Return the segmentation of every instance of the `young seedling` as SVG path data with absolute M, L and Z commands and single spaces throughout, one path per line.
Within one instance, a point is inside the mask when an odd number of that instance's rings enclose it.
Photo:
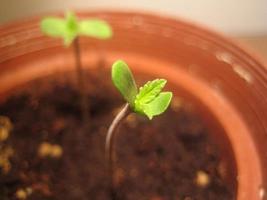
M 41 29 L 43 33 L 51 37 L 62 38 L 66 47 L 73 46 L 74 51 L 77 79 L 80 94 L 81 98 L 81 107 L 83 118 L 86 122 L 89 117 L 88 114 L 88 107 L 85 88 L 85 83 L 82 65 L 81 60 L 81 56 L 79 40 L 79 36 L 86 36 L 95 38 L 103 40 L 108 39 L 112 37 L 112 30 L 109 24 L 105 21 L 98 19 L 94 19 L 78 20 L 73 12 L 66 12 L 65 18 L 53 17 L 45 17 L 41 22 Z
M 167 82 L 165 79 L 156 79 L 148 82 L 138 90 L 133 76 L 129 68 L 125 62 L 120 59 L 113 64 L 112 69 L 112 80 L 115 86 L 119 91 L 127 103 L 117 115 L 109 127 L 108 132 L 106 138 L 105 151 L 106 155 L 107 169 L 109 174 L 110 182 L 110 190 L 112 198 L 116 200 L 116 195 L 115 190 L 113 186 L 113 174 L 115 152 L 114 151 L 114 143 L 116 131 L 122 121 L 132 112 L 142 115 L 147 116 L 151 121 L 154 116 L 162 114 L 168 107 L 171 101 L 172 97 L 172 92 L 161 92 Z

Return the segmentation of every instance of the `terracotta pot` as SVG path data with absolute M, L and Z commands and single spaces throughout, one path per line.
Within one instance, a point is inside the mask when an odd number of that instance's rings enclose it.
M 133 13 L 97 12 L 92 13 L 80 13 L 81 18 L 92 16 L 102 18 L 110 22 L 114 29 L 114 38 L 106 42 L 82 38 L 82 59 L 86 66 L 95 66 L 100 59 L 105 59 L 109 66 L 115 60 L 119 58 L 126 60 L 136 73 L 167 78 L 171 86 L 177 94 L 186 99 L 190 99 L 214 132 L 214 137 L 224 153 L 230 176 L 228 182 L 237 187 L 237 200 L 259 200 L 266 199 L 267 175 L 267 157 L 266 153 L 267 139 L 267 71 L 263 64 L 258 61 L 245 51 L 228 40 L 212 32 L 184 22 L 157 16 Z M 61 41 L 48 38 L 40 33 L 38 23 L 39 17 L 33 19 L 6 25 L 0 28 L 0 94 L 3 99 L 9 92 L 23 84 L 36 78 L 63 71 L 73 69 L 73 58 L 71 49 L 66 49 L 61 46 Z

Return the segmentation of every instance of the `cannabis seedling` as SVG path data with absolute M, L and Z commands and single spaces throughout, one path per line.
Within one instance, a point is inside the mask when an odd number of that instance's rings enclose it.
M 84 120 L 88 119 L 88 107 L 85 88 L 85 83 L 81 60 L 79 38 L 81 36 L 87 36 L 95 38 L 105 40 L 103 39 L 108 39 L 112 37 L 112 30 L 109 24 L 105 21 L 97 19 L 93 19 L 79 20 L 77 18 L 73 12 L 66 12 L 65 18 L 53 17 L 45 17 L 41 22 L 41 28 L 42 32 L 51 37 L 57 37 L 62 38 L 66 47 L 68 47 L 72 44 L 74 49 L 75 61 L 77 76 L 78 86 L 80 91 L 81 99 L 81 107 L 83 114 L 83 118 Z
M 161 92 L 167 82 L 165 79 L 156 79 L 152 81 L 148 81 L 145 85 L 138 90 L 133 76 L 127 64 L 123 61 L 119 60 L 114 63 L 112 67 L 112 80 L 115 86 L 119 91 L 127 103 L 118 114 L 113 121 L 108 130 L 106 140 L 105 149 L 107 166 L 108 174 L 109 172 L 111 194 L 114 198 L 115 194 L 115 191 L 113 187 L 113 175 L 114 153 L 114 141 L 116 130 L 121 122 L 132 112 L 142 115 L 147 116 L 151 121 L 154 116 L 162 114 L 168 107 L 171 101 L 172 97 L 172 92 Z

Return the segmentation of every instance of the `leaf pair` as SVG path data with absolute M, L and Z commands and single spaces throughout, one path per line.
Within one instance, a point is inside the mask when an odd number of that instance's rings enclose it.
M 169 105 L 172 98 L 172 92 L 161 92 L 167 82 L 165 79 L 156 79 L 152 81 L 148 81 L 145 85 L 138 90 L 133 76 L 129 68 L 125 62 L 120 59 L 113 64 L 112 69 L 112 80 L 117 89 L 118 89 L 124 98 L 130 105 L 133 111 L 140 114 L 145 115 L 150 119 L 151 119 L 155 116 L 159 115 L 165 111 Z
M 65 46 L 69 46 L 77 36 L 88 36 L 93 37 L 99 39 L 107 39 L 111 37 L 112 37 L 112 30 L 108 23 L 102 20 L 96 19 L 91 19 L 78 21 L 78 20 L 74 13 L 70 12 L 67 12 L 65 18 L 65 19 L 57 17 L 47 17 L 42 20 L 41 24 L 41 28 L 43 32 L 49 36 L 54 37 L 59 37 L 63 38 Z

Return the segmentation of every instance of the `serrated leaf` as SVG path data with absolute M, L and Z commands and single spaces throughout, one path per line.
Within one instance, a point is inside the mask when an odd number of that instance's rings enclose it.
M 135 81 L 131 72 L 128 66 L 124 61 L 120 60 L 119 60 L 115 62 L 112 67 L 112 80 L 117 89 L 118 89 L 124 98 L 130 105 L 132 107 L 134 107 L 134 104 L 135 98 L 137 94 L 137 89 Z
M 49 36 L 54 37 L 63 37 L 65 35 L 66 31 L 66 24 L 65 20 L 60 18 L 54 17 L 45 17 L 41 22 L 41 28 L 42 32 Z
M 136 97 L 135 104 L 137 105 L 141 105 L 146 104 L 153 100 L 153 99 L 157 97 L 157 96 L 161 91 L 163 89 L 167 82 L 165 79 L 156 79 L 152 81 L 148 81 L 144 86 L 139 89 L 139 92 Z
M 168 107 L 171 101 L 172 97 L 172 93 L 170 92 L 163 92 L 159 94 L 154 100 L 149 103 L 145 105 L 144 104 L 143 111 L 146 116 L 147 114 L 147 116 L 150 120 L 155 116 L 162 114 Z
M 112 30 L 109 24 L 106 22 L 102 20 L 96 19 L 92 19 L 88 20 L 84 20 L 79 23 L 79 33 L 86 36 L 94 37 L 98 39 L 107 39 L 112 37 Z

